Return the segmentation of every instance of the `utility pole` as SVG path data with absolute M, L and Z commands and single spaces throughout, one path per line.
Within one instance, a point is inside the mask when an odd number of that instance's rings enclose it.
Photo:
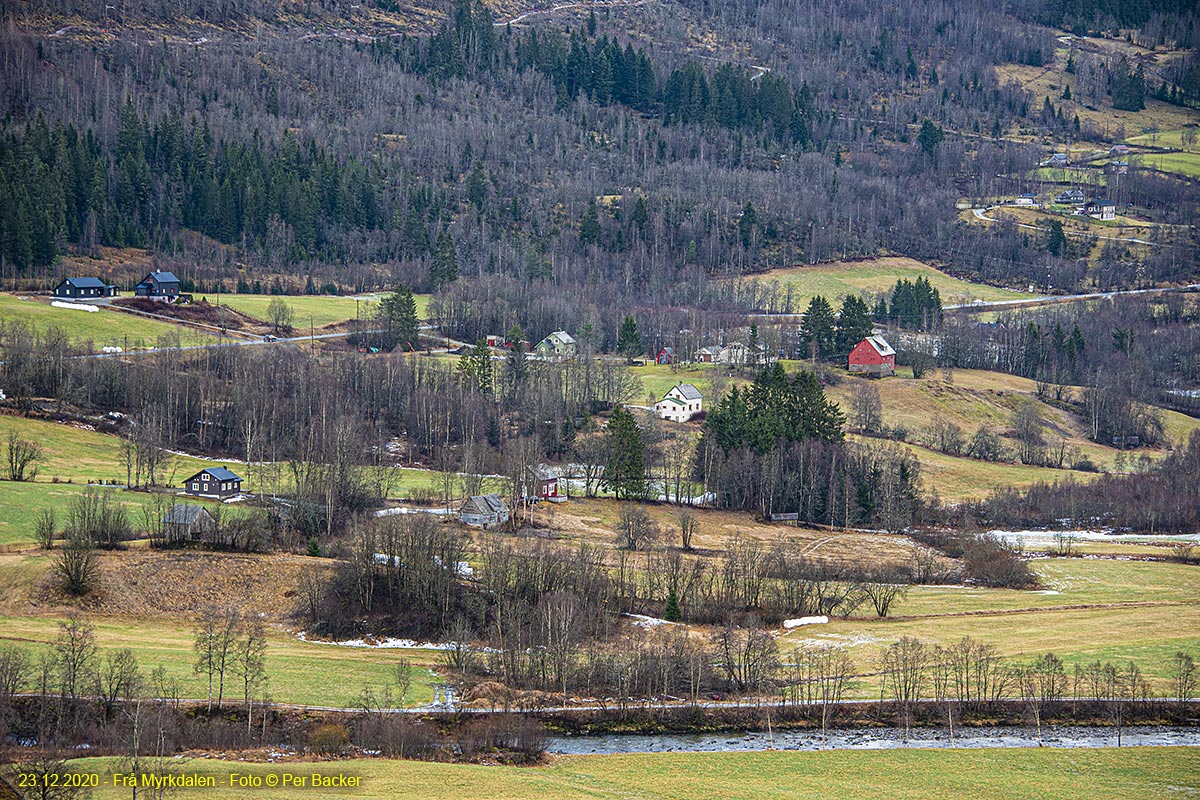
M 313 315 L 310 314 L 310 343 L 311 351 L 315 356 L 315 325 Z

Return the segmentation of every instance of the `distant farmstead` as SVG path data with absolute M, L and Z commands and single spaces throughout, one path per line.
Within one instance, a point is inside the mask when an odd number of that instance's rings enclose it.
M 694 385 L 681 383 L 672 388 L 654 407 L 655 415 L 661 419 L 679 422 L 687 422 L 702 411 L 702 394 Z
M 536 354 L 543 358 L 575 356 L 576 352 L 576 340 L 564 331 L 555 331 L 539 342 L 535 349 Z
M 1094 200 L 1087 202 L 1083 209 L 1084 214 L 1098 220 L 1111 220 L 1115 219 L 1116 213 L 1116 206 L 1115 202 L 1108 200 Z
M 528 483 L 524 493 L 526 497 L 550 501 L 557 501 L 559 497 L 560 476 L 557 470 L 546 464 L 539 464 L 529 468 Z
M 184 484 L 185 493 L 193 496 L 226 499 L 240 494 L 243 479 L 225 467 L 217 467 L 200 471 L 186 480 Z
M 510 515 L 508 506 L 496 493 L 478 496 L 472 496 L 467 499 L 460 508 L 458 516 L 463 523 L 474 527 L 489 528 L 497 526 L 508 521 Z
M 848 357 L 848 370 L 852 373 L 858 373 L 880 377 L 892 375 L 895 371 L 895 351 L 882 336 L 869 336 L 860 341 L 851 351 Z
M 656 363 L 660 365 L 670 365 L 676 363 L 676 356 L 673 348 L 669 346 L 660 349 L 655 358 Z
M 135 296 L 171 300 L 177 299 L 180 293 L 181 281 L 170 271 L 152 271 L 140 282 L 135 287 Z
M 105 297 L 112 297 L 117 295 L 117 287 L 94 277 L 73 277 L 64 279 L 55 288 L 53 292 L 55 297 L 67 299 L 89 299 Z

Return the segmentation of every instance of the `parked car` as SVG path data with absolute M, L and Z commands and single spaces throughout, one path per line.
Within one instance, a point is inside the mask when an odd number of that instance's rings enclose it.
M 277 337 L 274 336 L 274 335 L 268 334 L 263 336 L 262 341 L 265 342 L 273 342 L 277 341 Z

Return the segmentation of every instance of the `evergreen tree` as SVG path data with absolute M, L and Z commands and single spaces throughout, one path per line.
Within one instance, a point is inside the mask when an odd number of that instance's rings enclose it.
M 814 358 L 820 358 L 822 353 L 831 351 L 835 345 L 835 317 L 831 306 L 823 296 L 817 295 L 810 302 L 805 312 L 799 333 L 800 341 L 810 348 L 810 352 Z
M 926 119 L 923 123 L 917 138 L 921 148 L 925 155 L 932 160 L 936 160 L 944 137 L 944 131 L 930 120 Z
M 419 343 L 419 321 L 417 315 L 415 300 L 409 287 L 401 286 L 393 293 L 384 298 L 380 304 L 380 312 L 381 322 L 384 329 L 383 340 L 384 349 L 392 349 L 399 345 L 404 349 L 415 350 Z
M 579 244 L 584 247 L 600 243 L 602 233 L 596 201 L 592 198 L 579 225 Z
M 630 363 L 635 358 L 643 354 L 644 349 L 636 321 L 632 316 L 626 316 L 623 320 L 619 331 L 617 343 L 617 352 L 625 357 Z
M 456 246 L 452 236 L 448 230 L 443 230 L 437 240 L 436 248 L 430 273 L 430 280 L 435 290 L 457 279 L 458 275 L 458 262 Z
M 863 300 L 856 296 L 847 296 L 844 301 L 837 322 L 837 352 L 849 352 L 857 343 L 870 334 L 873 327 L 869 308 Z
M 613 412 L 608 424 L 607 441 L 608 458 L 601 486 L 613 492 L 618 499 L 640 499 L 646 496 L 648 488 L 646 477 L 644 457 L 644 443 L 636 421 L 630 412 L 619 406 Z
M 1067 250 L 1068 244 L 1062 223 L 1058 220 L 1050 220 L 1047 233 L 1045 246 L 1048 252 L 1056 256 L 1062 256 Z
M 748 248 L 752 245 L 753 235 L 758 222 L 756 212 L 751 202 L 747 201 L 738 222 L 738 226 L 740 237 L 743 247 Z
M 682 616 L 678 598 L 674 588 L 668 591 L 665 608 L 663 615 L 663 619 L 669 622 L 677 622 L 681 620 Z
M 460 357 L 457 367 L 460 374 L 482 394 L 489 397 L 494 393 L 494 373 L 490 348 L 485 340 L 479 340 L 469 352 Z

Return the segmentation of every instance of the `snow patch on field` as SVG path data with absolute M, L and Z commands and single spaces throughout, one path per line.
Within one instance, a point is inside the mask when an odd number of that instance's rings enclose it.
M 829 617 L 824 615 L 818 616 L 810 616 L 785 620 L 782 625 L 786 629 L 791 629 L 804 626 L 818 624 L 827 624 L 829 621 Z
M 296 639 L 310 643 L 344 647 L 380 649 L 402 649 L 451 650 L 460 646 L 455 642 L 418 642 L 414 640 L 388 637 L 375 637 L 369 636 L 345 640 L 335 641 L 308 638 L 304 631 L 296 633 Z M 490 652 L 499 652 L 489 648 L 472 648 L 473 651 Z
M 653 628 L 666 625 L 674 625 L 678 624 L 660 618 L 656 618 L 645 615 L 638 614 L 627 613 L 623 615 L 635 621 L 632 624 L 639 627 L 648 628 Z
M 89 312 L 98 312 L 99 308 L 94 305 L 61 301 L 56 300 L 51 302 L 51 306 L 57 308 L 79 310 Z
M 825 634 L 818 634 L 816 638 L 803 639 L 798 642 L 801 646 L 809 648 L 842 649 L 875 643 L 881 641 L 881 638 L 865 634 L 837 634 L 827 633 Z

